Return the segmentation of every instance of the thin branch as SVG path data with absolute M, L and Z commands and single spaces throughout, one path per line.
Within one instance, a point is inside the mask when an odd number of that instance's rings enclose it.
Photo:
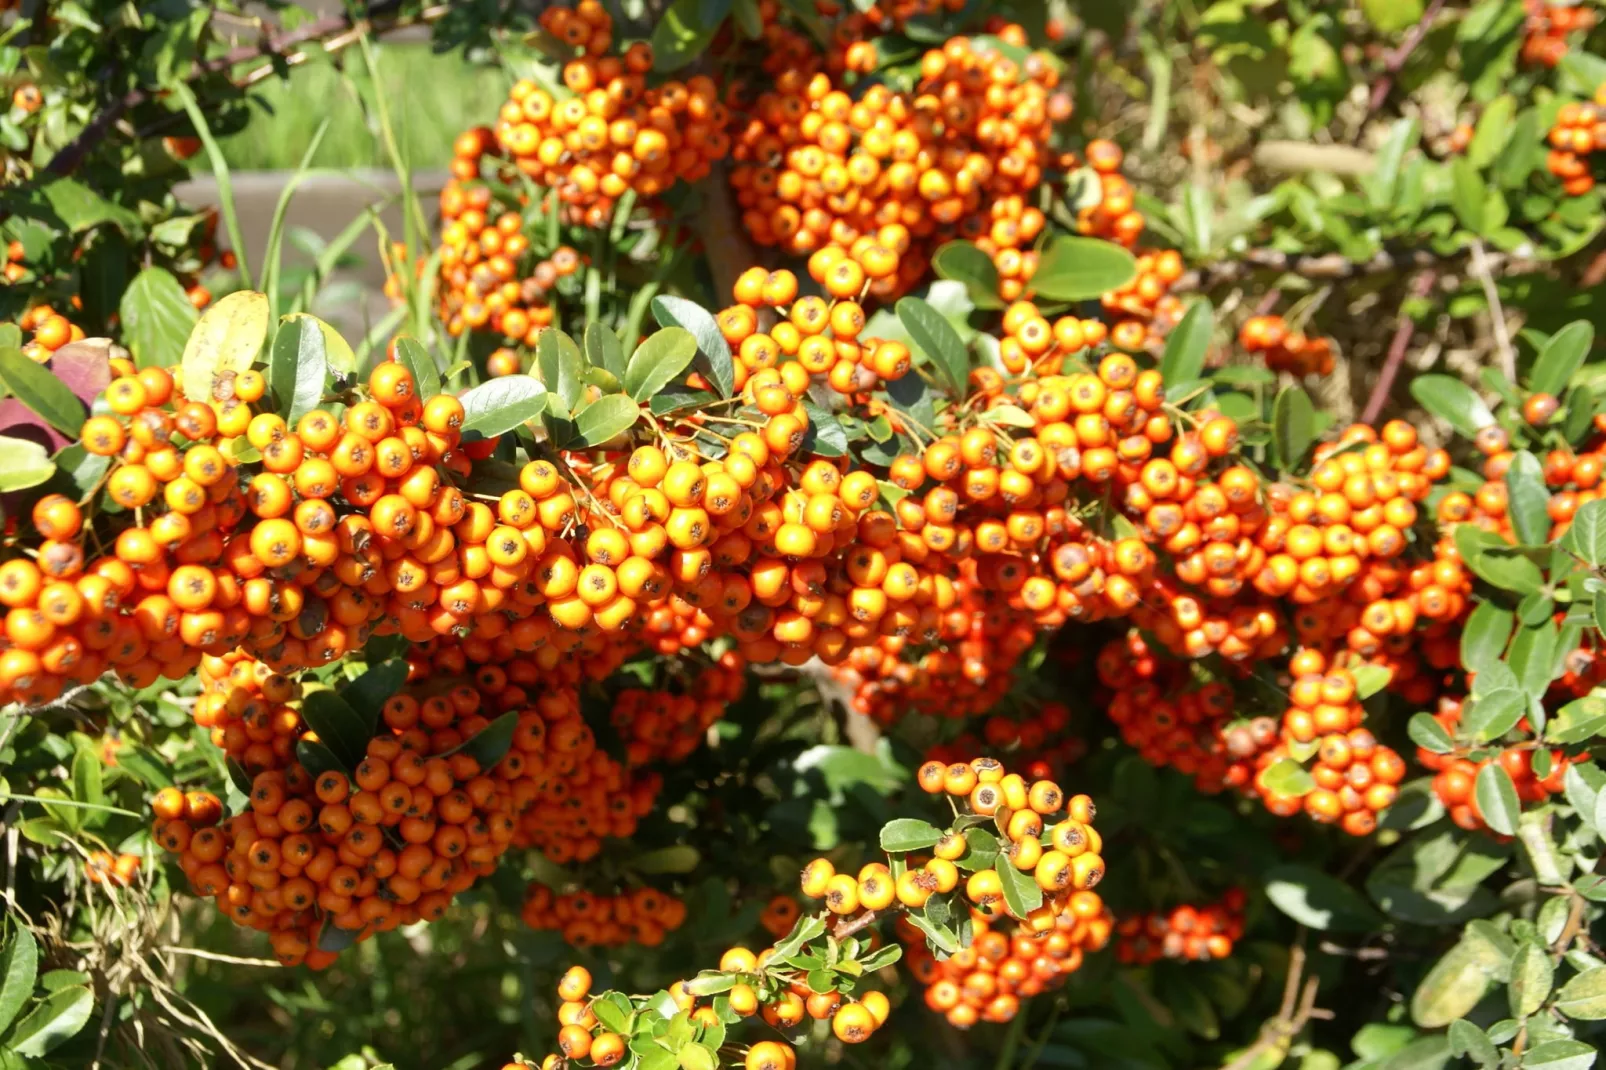
M 901 908 L 895 907 L 880 912 L 872 910 L 864 912 L 856 917 L 838 923 L 831 935 L 839 940 L 844 939 L 864 929 Z
M 1481 285 L 1489 308 L 1497 353 L 1501 362 L 1501 368 L 1508 382 L 1516 383 L 1516 358 L 1509 334 L 1502 305 L 1494 279 L 1491 265 L 1481 240 L 1474 238 L 1471 243 L 1471 253 L 1470 270 Z
M 1217 285 L 1240 282 L 1258 271 L 1273 271 L 1318 281 L 1340 281 L 1365 276 L 1442 268 L 1446 264 L 1459 262 L 1470 254 L 1463 252 L 1441 255 L 1426 249 L 1384 250 L 1365 260 L 1355 260 L 1337 253 L 1317 254 L 1291 254 L 1272 249 L 1255 248 L 1236 254 L 1233 258 L 1203 265 L 1183 275 L 1172 288 L 1175 293 L 1213 289 Z M 1491 271 L 1514 273 L 1535 270 L 1541 262 L 1494 253 L 1485 255 Z
M 1432 23 L 1445 6 L 1445 0 L 1432 0 L 1417 23 L 1396 48 L 1385 57 L 1383 76 L 1374 84 L 1367 112 L 1368 119 L 1380 109 L 1392 90 L 1397 77 L 1412 53 L 1425 37 Z
M 1370 425 L 1375 423 L 1390 393 L 1414 334 L 1415 322 L 1402 310 L 1398 324 L 1377 380 L 1363 410 L 1360 418 L 1363 423 Z M 1425 297 L 1436 280 L 1436 272 L 1428 270 L 1418 277 L 1412 288 L 1413 297 Z
M 197 64 L 185 81 L 191 83 L 247 62 L 281 54 L 309 42 L 333 35 L 344 44 L 349 44 L 354 30 L 378 33 L 440 18 L 449 9 L 449 5 L 436 5 L 421 12 L 417 18 L 394 18 L 377 27 L 369 23 L 397 5 L 397 0 L 382 0 L 369 8 L 361 19 L 354 20 L 344 14 L 325 16 L 288 31 L 268 35 L 258 44 L 237 47 L 221 55 Z M 46 173 L 62 177 L 73 172 L 127 112 L 161 94 L 164 90 L 139 88 L 131 91 L 100 112 L 75 139 L 57 153 L 46 167 Z M 248 83 L 262 77 L 253 72 L 247 78 Z

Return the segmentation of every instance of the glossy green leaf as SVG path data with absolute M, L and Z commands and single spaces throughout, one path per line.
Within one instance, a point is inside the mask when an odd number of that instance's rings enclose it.
M 365 758 L 368 744 L 375 731 L 375 723 L 371 716 L 360 712 L 333 691 L 319 690 L 307 694 L 303 700 L 302 719 L 317 735 L 319 740 L 332 752 L 345 768 L 352 769 Z
M 38 486 L 50 480 L 57 470 L 44 446 L 33 440 L 0 435 L 0 492 L 18 491 Z
M 962 393 L 968 380 L 969 356 L 957 332 L 944 316 L 924 300 L 913 297 L 905 297 L 897 302 L 895 309 L 897 318 L 927 360 L 941 387 L 955 397 Z
M 411 371 L 420 397 L 426 399 L 442 392 L 442 381 L 439 368 L 432 354 L 416 338 L 402 337 L 396 341 L 396 354 L 398 362 Z
M 1462 664 L 1470 670 L 1480 671 L 1501 658 L 1514 628 L 1515 622 L 1510 611 L 1492 602 L 1479 603 L 1469 616 L 1462 634 L 1460 646 Z
M 1325 931 L 1372 931 L 1380 920 L 1374 908 L 1355 889 L 1331 876 L 1304 864 L 1277 865 L 1267 872 L 1265 888 L 1267 898 L 1283 913 L 1309 928 Z
M 518 711 L 510 711 L 497 717 L 474 735 L 449 751 L 448 755 L 462 753 L 475 760 L 482 771 L 488 771 L 501 762 L 511 748 L 518 725 Z
M 707 48 L 731 8 L 730 0 L 675 0 L 658 19 L 653 29 L 651 38 L 655 70 L 664 73 L 680 70 L 695 61 Z
M 938 277 L 962 283 L 975 306 L 982 309 L 998 309 L 1005 306 L 999 295 L 999 277 L 992 259 L 971 241 L 955 240 L 940 246 L 931 256 L 932 267 Z
M 1593 346 L 1594 340 L 1594 328 L 1588 321 L 1576 321 L 1556 332 L 1544 343 L 1535 360 L 1529 379 L 1529 386 L 1534 392 L 1560 396 L 1567 387 L 1573 377 L 1583 366 Z
M 686 299 L 672 296 L 658 296 L 653 299 L 651 306 L 655 319 L 664 327 L 677 326 L 690 332 L 696 340 L 697 350 L 692 362 L 695 369 L 724 397 L 730 397 L 734 390 L 735 376 L 730 344 L 724 337 L 714 316 L 700 305 Z
M 1493 414 L 1478 394 L 1456 377 L 1438 374 L 1416 376 L 1411 380 L 1410 391 L 1413 398 L 1432 414 L 1448 423 L 1461 434 L 1469 438 L 1475 436 L 1478 430 L 1494 423 Z
M 1032 911 L 1042 905 L 1043 893 L 1032 873 L 1024 873 L 1006 861 L 996 868 L 1002 887 L 1005 905 L 1010 914 L 1017 919 L 1024 919 Z
M 599 322 L 592 322 L 587 325 L 583 338 L 585 357 L 592 366 L 604 369 L 622 381 L 627 364 L 625 354 L 616 334 Z
M 31 931 L 21 925 L 20 919 L 13 919 L 8 925 L 9 935 L 0 952 L 0 1037 L 16 1017 L 31 995 L 37 974 L 38 952 L 37 942 Z
M 1301 797 L 1313 790 L 1316 785 L 1311 775 L 1299 761 L 1285 757 L 1277 760 L 1266 770 L 1263 781 L 1267 791 L 1276 796 L 1289 797 Z
M 269 368 L 269 385 L 287 424 L 293 427 L 303 415 L 321 405 L 329 370 L 324 334 L 312 316 L 284 317 L 272 346 Z
M 1549 492 L 1545 483 L 1543 468 L 1539 461 L 1531 452 L 1524 450 L 1513 454 L 1505 475 L 1508 498 L 1507 514 L 1520 544 L 1531 546 L 1543 545 L 1548 542 L 1551 523 L 1548 513 Z
M 1295 469 L 1310 447 L 1315 438 L 1315 409 L 1307 393 L 1299 386 L 1288 386 L 1279 393 L 1273 406 L 1273 439 L 1280 467 L 1287 471 Z
M 539 416 L 545 407 L 545 388 L 533 377 L 526 375 L 514 375 L 494 379 L 470 390 L 459 396 L 465 412 L 462 432 L 471 439 L 475 437 L 495 438 Z
M 1475 781 L 1475 798 L 1486 823 L 1495 831 L 1508 835 L 1515 834 L 1520 813 L 1520 805 L 1513 782 L 1503 767 L 1497 763 L 1491 762 L 1480 770 Z
M 1202 297 L 1192 303 L 1181 320 L 1167 337 L 1160 368 L 1164 382 L 1168 384 L 1185 382 L 1201 377 L 1214 329 L 1214 309 L 1209 299 Z
M 1417 745 L 1435 754 L 1447 754 L 1454 749 L 1454 742 L 1447 730 L 1427 712 L 1414 714 L 1407 726 L 1408 734 Z
M 1418 984 L 1411 997 L 1410 1007 L 1412 1020 L 1421 1027 L 1430 1029 L 1443 1028 L 1451 1022 L 1465 1017 L 1485 995 L 1491 980 L 1474 950 L 1464 939 L 1439 959 Z
M 581 442 L 588 446 L 600 446 L 611 441 L 634 425 L 640 417 L 640 406 L 628 397 L 618 394 L 603 396 L 583 409 L 575 416 L 575 426 Z
M 691 332 L 681 327 L 665 327 L 648 337 L 632 354 L 622 380 L 629 397 L 637 402 L 647 401 L 679 376 L 692 361 L 698 351 L 697 340 Z
M 1606 566 L 1606 500 L 1587 501 L 1577 509 L 1566 532 L 1559 541 L 1559 545 L 1592 567 Z
M 0 380 L 11 395 L 50 425 L 73 439 L 78 438 L 87 415 L 84 404 L 61 379 L 14 348 L 0 349 Z
M 121 296 L 118 309 L 122 340 L 132 354 L 138 367 L 168 366 L 178 362 L 187 339 L 200 317 L 175 277 L 163 267 L 147 267 L 135 276 Z
M 1115 243 L 1095 238 L 1063 235 L 1054 239 L 1042 253 L 1029 285 L 1029 291 L 1035 293 L 1040 300 L 1073 302 L 1096 299 L 1105 293 L 1126 286 L 1136 275 L 1136 260 L 1130 252 Z
M 15 1025 L 7 1039 L 8 1048 L 18 1056 L 41 1057 L 77 1035 L 88 1021 L 94 1004 L 94 994 L 88 986 L 75 985 L 60 989 L 49 995 Z
M 882 827 L 879 843 L 884 851 L 898 853 L 919 850 L 936 844 L 943 837 L 943 831 L 930 823 L 918 819 L 901 818 L 890 821 Z

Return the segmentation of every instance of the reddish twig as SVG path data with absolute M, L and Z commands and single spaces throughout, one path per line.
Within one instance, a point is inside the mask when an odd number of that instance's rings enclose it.
M 383 0 L 369 8 L 362 19 L 354 20 L 344 14 L 327 16 L 313 20 L 293 30 L 268 35 L 258 44 L 237 47 L 221 55 L 197 64 L 185 82 L 191 82 L 229 69 L 239 64 L 283 53 L 303 44 L 334 34 L 353 31 L 396 4 L 394 0 Z M 134 89 L 100 112 L 75 139 L 57 153 L 46 167 L 46 173 L 62 177 L 73 172 L 126 113 L 160 94 L 162 89 Z
M 1402 314 L 1377 380 L 1367 401 L 1360 418 L 1361 422 L 1369 425 L 1375 423 L 1391 390 L 1414 334 L 1415 325 L 1410 316 Z M 1436 280 L 1436 273 L 1429 269 L 1417 278 L 1411 288 L 1412 297 L 1425 297 Z
M 1392 90 L 1397 76 L 1414 50 L 1425 37 L 1431 24 L 1445 6 L 1445 0 L 1434 0 L 1429 5 L 1418 22 L 1396 48 L 1385 57 L 1383 74 L 1374 85 L 1370 99 L 1367 114 L 1368 118 L 1379 110 Z

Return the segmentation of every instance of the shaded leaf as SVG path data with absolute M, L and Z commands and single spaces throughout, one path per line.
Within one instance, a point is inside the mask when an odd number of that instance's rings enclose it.
M 723 397 L 729 397 L 734 390 L 735 376 L 730 344 L 725 339 L 714 316 L 695 302 L 672 296 L 657 296 L 651 303 L 654 316 L 663 327 L 678 326 L 690 332 L 696 340 L 697 351 L 692 364 Z
M 16 348 L 0 348 L 0 380 L 15 398 L 53 427 L 74 440 L 78 437 L 87 414 L 85 406 L 67 385 L 43 366 L 34 362 Z
M 122 295 L 118 308 L 122 340 L 131 352 L 138 367 L 167 366 L 176 362 L 200 316 L 171 272 L 159 267 L 148 267 L 137 274 Z

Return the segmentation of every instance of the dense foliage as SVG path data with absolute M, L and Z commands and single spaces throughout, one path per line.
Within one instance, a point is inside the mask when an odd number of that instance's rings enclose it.
M 1595 346 L 1606 267 L 1598 158 L 1606 146 L 1606 38 L 1592 5 L 1522 0 L 1170 4 L 788 0 L 392 5 L 253 16 L 230 5 L 69 0 L 0 7 L 5 275 L 0 322 L 0 829 L 0 1066 L 589 1067 L 778 1070 L 801 1066 L 1364 1068 L 1592 1067 L 1606 1014 L 1601 739 L 1606 736 L 1606 367 Z M 319 123 L 251 249 L 227 151 L 299 94 L 308 62 L 333 62 L 400 181 L 399 198 L 317 237 L 287 225 L 333 120 Z M 383 89 L 387 32 L 426 32 L 445 61 L 501 71 L 505 89 L 439 160 L 406 155 L 408 112 Z M 352 312 L 346 270 L 370 248 L 386 277 L 378 323 Z M 191 211 L 174 189 L 203 174 L 221 206 Z

